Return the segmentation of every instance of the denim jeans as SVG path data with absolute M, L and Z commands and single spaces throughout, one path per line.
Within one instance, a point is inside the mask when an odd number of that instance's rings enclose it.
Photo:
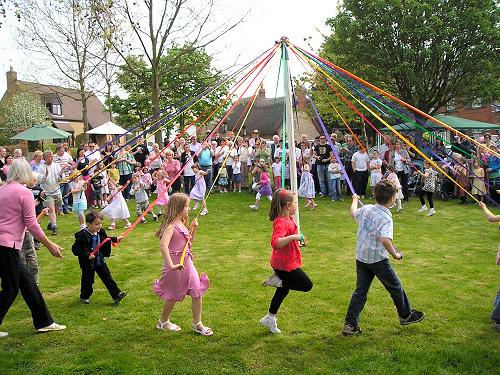
M 210 190 L 212 183 L 212 167 L 211 165 L 209 166 L 200 166 L 200 167 L 203 171 L 207 172 L 207 175 L 204 176 L 205 182 L 208 190 L 209 188 Z
M 328 165 L 325 165 L 317 164 L 317 172 L 320 188 L 320 190 L 323 196 L 327 196 L 328 192 L 327 193 L 328 185 L 327 187 L 328 169 Z
M 60 185 L 60 189 L 63 200 L 63 204 L 62 206 L 63 212 L 65 212 L 69 211 L 68 201 L 69 197 L 70 189 L 69 183 L 63 183 L 61 184 Z
M 500 323 L 500 288 L 497 293 L 497 295 L 494 302 L 494 308 L 491 314 L 491 320 L 495 321 L 496 323 Z
M 341 182 L 340 177 L 338 178 L 329 178 L 329 190 L 330 196 L 332 200 L 338 200 L 342 199 L 341 186 Z
M 356 271 L 357 277 L 356 284 L 356 288 L 352 295 L 345 319 L 346 323 L 354 327 L 359 326 L 359 316 L 367 300 L 367 295 L 372 282 L 375 276 L 377 277 L 391 296 L 398 312 L 399 316 L 405 318 L 410 314 L 411 310 L 410 303 L 406 295 L 399 279 L 395 273 L 388 259 L 369 264 L 356 260 Z

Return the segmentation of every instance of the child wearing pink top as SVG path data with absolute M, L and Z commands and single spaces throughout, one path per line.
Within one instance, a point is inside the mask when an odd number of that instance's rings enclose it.
M 202 297 L 209 288 L 209 280 L 205 273 L 199 275 L 193 263 L 192 256 L 192 243 L 198 224 L 195 219 L 192 223 L 192 234 L 186 226 L 188 219 L 190 198 L 182 193 L 174 193 L 171 197 L 166 209 L 161 226 L 156 235 L 161 241 L 161 250 L 164 260 L 161 279 L 154 281 L 153 286 L 154 292 L 165 301 L 162 313 L 156 329 L 176 332 L 182 329 L 169 320 L 175 304 L 182 301 L 189 294 L 192 298 L 192 305 L 193 321 L 192 330 L 204 336 L 209 336 L 213 334 L 212 329 L 202 324 L 201 319 Z M 186 252 L 183 265 L 180 263 L 185 246 Z
M 266 165 L 262 163 L 255 166 L 253 173 L 260 173 L 259 190 L 256 196 L 256 201 L 254 205 L 249 205 L 250 209 L 254 210 L 258 210 L 261 197 L 266 196 L 271 202 L 272 198 L 272 191 L 268 171 Z

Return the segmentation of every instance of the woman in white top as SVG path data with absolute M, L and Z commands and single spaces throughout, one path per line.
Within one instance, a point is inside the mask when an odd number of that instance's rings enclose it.
M 242 185 L 245 189 L 247 186 L 248 178 L 249 166 L 251 162 L 250 160 L 250 156 L 248 144 L 248 140 L 247 139 L 241 140 L 241 145 L 239 146 L 238 151 L 239 159 L 241 163 Z
M 407 150 L 403 149 L 400 141 L 395 141 L 394 164 L 394 169 L 400 182 L 404 198 L 402 199 L 408 203 L 409 198 L 408 181 L 408 176 L 410 173 L 410 166 L 409 168 L 410 156 Z

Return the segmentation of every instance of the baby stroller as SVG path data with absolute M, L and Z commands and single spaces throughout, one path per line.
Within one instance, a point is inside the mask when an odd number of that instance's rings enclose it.
M 454 199 L 455 197 L 455 184 L 447 177 L 443 175 L 440 175 L 440 183 L 439 181 L 440 186 L 439 190 L 440 194 L 440 198 L 441 200 L 445 200 Z

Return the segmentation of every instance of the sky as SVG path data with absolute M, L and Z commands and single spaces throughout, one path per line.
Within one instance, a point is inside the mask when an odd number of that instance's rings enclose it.
M 325 21 L 336 14 L 337 1 L 313 0 L 306 2 L 279 0 L 218 0 L 220 5 L 227 10 L 225 15 L 221 13 L 218 17 L 236 16 L 249 12 L 246 20 L 222 39 L 208 48 L 207 52 L 214 54 L 214 63 L 219 69 L 230 67 L 235 61 L 240 64 L 244 64 L 274 45 L 274 40 L 278 40 L 283 36 L 288 37 L 291 42 L 310 51 L 317 51 L 323 41 L 323 35 L 329 35 L 329 30 L 325 25 Z M 11 65 L 18 74 L 18 78 L 28 80 L 35 75 L 38 82 L 48 82 L 43 76 L 47 72 L 37 74 L 37 61 L 32 59 L 21 51 L 14 40 L 15 28 L 18 22 L 14 17 L 9 17 L 0 30 L 0 97 L 6 90 L 6 78 L 5 73 Z M 267 97 L 274 96 L 277 70 L 277 65 L 264 81 Z M 290 66 L 292 74 L 300 74 L 304 69 L 296 62 L 291 61 Z M 308 42 L 304 42 L 304 38 L 310 38 Z

